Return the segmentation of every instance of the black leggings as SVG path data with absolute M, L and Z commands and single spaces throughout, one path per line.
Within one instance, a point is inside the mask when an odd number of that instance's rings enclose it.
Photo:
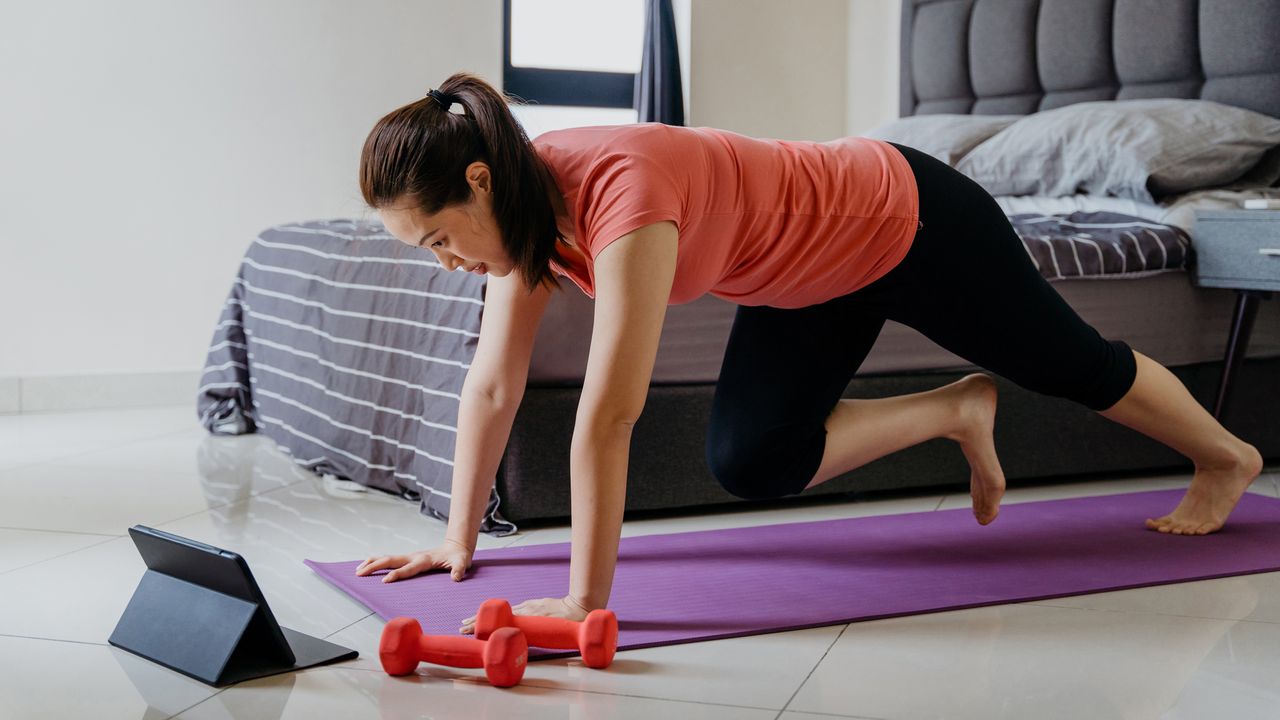
M 741 305 L 737 310 L 714 397 L 706 452 L 711 472 L 730 493 L 753 500 L 800 493 L 818 470 L 825 445 L 825 422 L 874 343 L 886 318 L 909 326 L 956 355 L 1036 392 L 1073 400 L 1097 411 L 1111 407 L 1129 391 L 1136 374 L 1136 361 L 1127 343 L 1105 340 L 1071 308 L 1039 273 L 999 205 L 975 182 L 939 160 L 914 149 L 894 144 L 910 164 L 918 185 L 921 224 L 908 253 L 895 269 L 860 290 L 817 305 L 794 309 Z

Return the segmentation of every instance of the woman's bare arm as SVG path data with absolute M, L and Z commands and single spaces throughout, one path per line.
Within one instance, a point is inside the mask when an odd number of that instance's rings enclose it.
M 639 418 L 646 399 L 675 271 L 677 255 L 677 229 L 671 221 L 646 226 L 612 242 L 595 260 L 596 303 L 589 360 L 577 414 L 571 449 L 572 540 L 569 598 L 586 610 L 607 606 L 616 563 L 625 498 L 627 469 L 632 427 Z
M 451 509 L 446 539 L 461 543 L 474 550 L 483 515 L 519 404 L 524 394 L 535 337 L 551 291 L 544 287 L 535 288 L 531 294 L 517 272 L 503 277 L 490 279 L 487 286 L 479 342 L 461 392 L 452 481 Z

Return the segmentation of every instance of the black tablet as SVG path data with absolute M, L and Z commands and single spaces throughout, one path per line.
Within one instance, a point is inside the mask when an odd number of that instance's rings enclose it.
M 279 626 L 243 557 L 236 553 L 138 524 L 128 531 L 148 569 L 108 642 L 214 686 L 355 657 L 355 651 Z

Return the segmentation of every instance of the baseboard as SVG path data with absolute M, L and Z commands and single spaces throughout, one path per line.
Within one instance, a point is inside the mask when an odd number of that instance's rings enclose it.
M 0 378 L 0 414 L 12 414 L 180 405 L 194 404 L 201 375 L 199 371 L 185 372 L 124 373 L 118 374 L 75 374 Z
M 7 414 L 14 414 L 20 412 L 21 405 L 20 400 L 21 396 L 20 389 L 20 378 L 12 377 L 0 378 L 0 415 Z

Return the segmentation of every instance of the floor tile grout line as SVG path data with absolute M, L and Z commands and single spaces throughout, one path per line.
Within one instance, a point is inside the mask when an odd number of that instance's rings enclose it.
M 224 509 L 260 496 L 286 489 L 306 480 L 306 478 L 299 478 L 293 482 L 273 488 L 256 492 L 251 492 L 249 496 L 219 505 L 209 506 L 197 511 L 180 516 L 163 520 L 158 522 L 153 521 L 153 527 L 158 528 L 178 522 L 215 510 Z M 30 567 L 39 563 L 65 556 L 103 544 L 112 540 L 128 537 L 127 534 L 112 535 L 104 533 L 76 532 L 72 531 L 43 530 L 31 528 L 17 528 L 5 527 L 0 529 L 22 530 L 91 535 L 103 537 L 103 541 L 44 560 L 26 565 L 21 567 Z M 0 571 L 1 575 L 22 568 L 15 568 L 7 571 Z
M 195 405 L 188 401 L 182 402 L 168 402 L 164 403 L 117 406 L 89 407 L 37 410 L 13 413 L 0 413 L 0 418 L 7 417 L 44 417 L 60 415 L 93 415 L 117 413 L 140 413 L 161 411 L 186 410 L 196 410 Z
M 1034 601 L 1004 604 L 1009 605 L 1021 605 L 1045 608 L 1138 615 L 1179 618 L 1198 620 L 1221 621 L 1267 625 L 1280 625 L 1280 620 L 1271 621 L 1246 618 L 1235 618 L 1211 616 L 1194 615 L 1146 610 L 1135 610 L 1083 607 L 1052 604 L 1048 602 Z M 1144 588 L 1131 588 L 1127 590 L 1121 590 L 1115 592 L 1128 592 Z M 1168 585 L 1177 585 L 1183 583 L 1172 583 Z M 1068 597 L 1082 597 L 1080 595 Z
M 110 535 L 103 533 L 94 533 L 35 529 L 31 528 L 18 528 L 4 527 L 0 530 L 6 529 L 39 532 L 52 532 L 57 533 L 91 535 L 104 538 L 99 542 L 95 543 L 33 563 L 8 570 L 0 571 L 0 575 L 29 567 L 87 550 L 117 539 L 128 537 L 127 535 Z M 174 518 L 155 523 L 157 528 L 174 523 L 214 510 L 223 509 L 265 494 L 290 487 L 304 480 L 300 479 L 291 483 L 267 490 L 251 493 L 249 497 L 219 505 L 207 507 L 201 510 Z
M 886 718 L 882 718 L 874 716 L 852 715 L 814 711 L 785 711 L 784 709 L 783 713 L 789 712 L 810 715 L 816 715 L 826 717 L 836 718 L 840 720 L 889 720 Z
M 526 531 L 523 533 L 519 532 L 513 533 L 513 537 L 510 541 L 498 547 L 499 549 L 511 547 L 522 540 L 531 536 L 536 530 L 536 529 Z
M 813 666 L 802 681 L 797 686 L 775 718 L 777 720 L 785 713 L 796 696 L 828 655 L 830 651 L 848 629 L 851 623 L 846 623 L 841 630 L 828 646 L 820 658 Z
M 123 535 L 117 534 L 103 533 L 83 531 L 57 530 L 38 528 L 7 526 L 0 526 L 0 530 L 9 530 L 29 532 L 41 532 L 63 534 L 85 535 L 101 537 L 114 538 L 123 537 Z
M 0 572 L 0 576 L 47 562 L 72 555 L 128 536 L 124 535 L 110 535 L 99 533 L 74 533 L 69 531 L 40 530 L 24 528 L 6 528 L 1 529 L 28 530 L 34 531 L 92 535 L 102 537 L 101 541 L 39 561 Z M 213 510 L 223 509 L 242 502 L 246 502 L 256 497 L 291 487 L 305 480 L 301 478 L 291 483 L 267 490 L 251 493 L 249 497 L 215 506 L 207 507 L 201 510 L 178 517 L 158 522 L 154 526 L 158 528 L 209 512 Z
M 124 536 L 105 536 L 102 540 L 82 547 L 28 564 L 2 571 L 0 571 L 0 577 L 8 573 L 36 566 L 42 563 L 52 561 L 64 557 L 108 543 L 123 537 Z
M 365 620 L 377 614 L 375 612 L 371 612 L 336 630 L 323 637 L 323 639 L 328 640 L 338 633 L 340 633 Z
M 166 520 L 156 525 L 157 528 L 191 518 L 211 511 L 224 509 L 277 491 L 286 489 L 305 481 L 308 478 L 300 478 L 290 483 L 285 484 L 278 487 L 252 492 L 246 497 L 238 499 L 218 505 L 206 507 L 200 510 L 179 517 Z
M 578 688 L 572 688 L 538 684 L 534 682 L 521 682 L 517 687 L 528 687 L 565 693 L 580 693 L 618 697 L 626 697 L 645 700 L 656 700 L 660 701 L 742 709 L 770 711 L 775 711 L 775 708 L 750 705 L 708 702 L 650 695 L 643 695 Z M 326 668 L 365 672 L 384 673 L 381 669 L 355 666 L 331 665 Z M 455 677 L 449 680 L 460 680 L 482 687 L 488 687 L 489 683 L 480 676 Z
M 28 468 L 38 465 L 50 465 L 74 468 L 97 467 L 87 463 L 81 464 L 75 460 L 87 455 L 109 451 L 173 437 L 190 432 L 186 430 L 181 430 L 162 435 L 143 438 L 104 448 L 100 448 L 86 451 L 69 456 L 46 461 L 23 467 Z M 156 470 L 156 468 L 132 467 L 119 467 L 117 468 L 107 468 L 108 471 L 138 472 Z M 253 436 L 258 437 L 266 437 L 255 434 L 245 434 L 234 436 L 225 436 L 206 432 L 206 436 L 232 438 Z M 197 444 L 204 442 L 205 438 L 193 442 Z M 197 469 L 194 473 L 199 476 L 204 477 Z M 169 472 L 169 468 L 165 468 L 164 472 Z
M 119 444 L 114 443 L 106 447 L 93 449 L 77 452 L 54 459 L 47 459 L 29 463 L 24 463 L 10 467 L 0 466 L 0 472 L 9 472 L 17 470 L 23 470 L 42 465 L 56 464 L 68 458 L 74 458 L 93 453 L 97 453 L 138 444 L 167 437 L 181 433 L 189 432 L 189 430 L 181 430 L 177 431 L 168 431 L 159 435 L 149 435 L 145 437 L 129 440 Z
M 226 691 L 235 687 L 235 685 L 222 688 L 216 688 L 216 691 L 210 695 L 172 715 L 168 716 L 165 720 L 171 720 L 193 709 L 199 705 L 204 703 Z
M 575 688 L 561 688 L 535 684 L 531 683 L 527 686 L 547 690 L 552 690 L 560 692 L 571 692 L 618 697 L 625 697 L 637 699 L 712 706 L 740 709 L 747 709 L 769 711 L 773 711 L 773 708 L 748 705 L 743 705 L 728 703 L 719 703 L 646 695 L 641 695 L 629 693 L 600 691 Z
M 96 642 L 77 640 L 21 635 L 9 633 L 0 633 L 0 637 L 22 639 L 45 642 L 67 643 L 95 647 L 112 647 L 108 642 Z

